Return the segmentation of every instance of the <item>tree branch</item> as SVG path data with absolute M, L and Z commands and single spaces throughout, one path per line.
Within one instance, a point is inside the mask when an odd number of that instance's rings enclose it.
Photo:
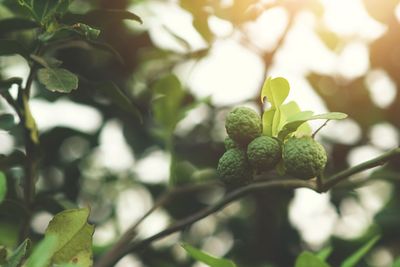
M 183 229 L 188 226 L 218 211 L 238 199 L 251 193 L 266 189 L 279 187 L 282 188 L 289 188 L 293 189 L 300 188 L 307 188 L 321 193 L 326 192 L 345 179 L 354 174 L 374 167 L 382 165 L 395 157 L 400 156 L 400 148 L 396 148 L 383 154 L 380 156 L 340 172 L 332 176 L 318 185 L 316 179 L 309 180 L 291 179 L 286 179 L 278 178 L 274 180 L 259 182 L 248 185 L 237 189 L 229 193 L 222 199 L 216 203 L 196 213 L 177 222 L 166 229 L 143 240 L 129 244 L 119 250 L 114 252 L 114 254 L 107 258 L 103 257 L 96 265 L 96 267 L 105 267 L 112 266 L 120 260 L 124 256 L 128 254 L 144 248 L 153 242 Z

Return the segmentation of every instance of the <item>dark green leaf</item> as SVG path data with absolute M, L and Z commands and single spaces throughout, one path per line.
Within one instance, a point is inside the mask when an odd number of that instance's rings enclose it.
M 187 244 L 182 244 L 182 246 L 190 256 L 199 261 L 211 267 L 236 267 L 236 265 L 231 261 L 230 260 L 217 258 L 206 253 L 191 246 Z
M 15 124 L 14 115 L 10 114 L 0 114 L 0 129 L 7 130 L 9 130 L 15 126 Z
M 7 192 L 7 179 L 4 173 L 0 171 L 0 204 L 2 203 L 6 196 Z
M 66 69 L 60 68 L 43 68 L 38 70 L 38 80 L 49 90 L 53 92 L 57 91 L 63 93 L 68 93 L 78 88 L 78 77 L 74 74 Z
M 309 252 L 302 252 L 298 257 L 296 261 L 295 267 L 329 267 L 329 265 L 318 257 Z
M 29 53 L 25 47 L 18 42 L 14 40 L 0 39 L 0 56 L 6 56 L 15 55 L 17 54 L 23 56 L 24 58 L 28 58 L 29 54 Z
M 10 18 L 2 20 L 0 20 L 0 35 L 8 34 L 9 33 L 14 31 L 25 30 L 33 29 L 39 27 L 39 25 L 34 21 L 28 19 L 15 17 L 14 18 Z
M 26 263 L 26 267 L 48 267 L 50 263 L 52 255 L 53 255 L 55 246 L 56 246 L 57 242 L 57 237 L 55 236 L 48 235 L 36 246 L 32 254 L 28 259 Z
M 155 119 L 164 129 L 166 131 L 166 135 L 171 135 L 181 117 L 180 114 L 180 110 L 182 102 L 184 96 L 184 92 L 178 79 L 175 75 L 167 75 L 156 82 L 153 88 L 153 91 L 156 97 L 153 101 L 153 111 Z
M 30 242 L 27 238 L 13 253 L 8 260 L 4 267 L 19 267 L 26 254 L 30 246 Z
M 142 23 L 142 21 L 140 17 L 133 13 L 125 10 L 113 9 L 96 9 L 92 10 L 85 14 L 67 14 L 65 17 L 65 22 L 69 24 L 82 22 L 91 25 L 98 27 L 102 27 L 109 23 L 122 20 L 133 20 Z
M 97 39 L 100 33 L 100 30 L 91 27 L 85 24 L 81 23 L 76 23 L 76 24 L 69 26 L 70 25 L 65 25 L 58 28 L 53 31 L 46 32 L 40 35 L 39 34 L 39 39 L 43 42 L 55 41 L 69 38 L 74 37 L 81 37 L 87 40 L 92 40 Z
M 38 22 L 44 25 L 52 21 L 55 15 L 57 14 L 61 15 L 67 11 L 68 7 L 72 0 L 56 0 L 58 1 L 50 0 L 19 0 L 20 5 L 24 6 L 31 14 L 34 19 Z
M 373 238 L 367 243 L 350 256 L 346 259 L 345 259 L 341 265 L 341 267 L 354 267 L 370 250 L 376 243 L 380 238 L 380 236 L 376 236 Z
M 121 109 L 129 113 L 133 116 L 138 119 L 142 122 L 142 116 L 140 112 L 134 104 L 124 93 L 117 85 L 112 82 L 108 81 L 110 82 L 105 82 L 96 84 L 92 87 L 100 91 L 106 96 Z

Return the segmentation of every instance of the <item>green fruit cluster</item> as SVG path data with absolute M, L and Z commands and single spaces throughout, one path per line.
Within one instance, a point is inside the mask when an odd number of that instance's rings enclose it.
M 326 152 L 323 147 L 310 136 L 305 136 L 300 138 L 290 137 L 283 142 L 273 137 L 262 135 L 262 121 L 260 115 L 250 108 L 244 107 L 239 107 L 232 110 L 226 118 L 225 125 L 228 136 L 224 142 L 226 151 L 220 159 L 218 165 L 217 171 L 219 176 L 224 183 L 228 185 L 242 185 L 252 182 L 254 172 L 264 172 L 274 169 L 282 161 L 286 173 L 295 177 L 302 179 L 309 179 L 321 175 L 324 171 L 327 160 Z

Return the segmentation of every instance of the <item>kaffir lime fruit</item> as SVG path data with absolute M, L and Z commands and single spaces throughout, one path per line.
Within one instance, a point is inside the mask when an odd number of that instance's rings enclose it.
M 306 136 L 299 138 L 291 137 L 284 143 L 282 155 L 286 172 L 293 176 L 303 179 L 309 179 L 321 175 L 324 170 L 325 166 L 327 162 L 327 155 L 325 150 L 322 145 L 317 142 L 311 137 Z
M 274 138 L 266 136 L 262 136 L 253 140 L 248 146 L 247 151 L 247 155 L 250 163 L 253 168 L 259 171 L 265 171 L 269 170 L 273 168 L 277 165 L 281 158 L 281 146 L 278 140 Z
M 242 185 L 247 183 L 252 180 L 252 174 L 251 169 L 246 156 L 245 152 L 239 149 L 235 148 L 227 151 L 220 159 L 218 165 L 217 172 L 219 176 L 225 184 L 230 185 Z
M 245 107 L 237 107 L 228 114 L 226 118 L 225 124 L 226 130 L 230 138 L 234 140 L 237 143 L 243 146 L 247 146 L 250 142 L 261 135 L 262 131 L 262 125 L 261 118 L 257 112 L 252 109 Z

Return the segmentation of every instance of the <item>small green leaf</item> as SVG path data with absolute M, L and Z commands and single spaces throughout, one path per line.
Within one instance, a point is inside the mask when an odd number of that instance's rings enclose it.
M 269 110 L 266 110 L 263 114 L 262 121 L 263 129 L 263 133 L 264 135 L 272 137 L 272 128 L 273 120 L 275 112 L 274 108 Z
M 141 122 L 143 121 L 142 115 L 138 108 L 135 105 L 125 94 L 115 83 L 109 81 L 107 82 L 99 83 L 94 85 L 93 87 L 101 92 L 120 108 L 130 114 Z
M 31 243 L 29 239 L 26 239 L 13 253 L 7 261 L 7 263 L 3 266 L 6 267 L 16 267 L 20 266 L 29 248 Z
M 4 173 L 0 171 L 0 204 L 2 203 L 6 196 L 7 192 L 7 181 L 6 177 Z
M 363 246 L 345 260 L 341 265 L 341 267 L 354 267 L 370 250 L 376 243 L 380 238 L 380 236 L 376 236 L 373 238 Z
M 87 267 L 92 266 L 92 236 L 94 232 L 94 227 L 88 224 L 87 222 L 89 215 L 89 209 L 73 209 L 64 211 L 56 215 L 50 222 L 45 234 L 47 236 L 53 236 L 57 237 L 57 241 L 53 246 L 53 254 L 51 258 L 51 262 L 56 264 L 69 263 L 75 263 L 83 267 Z
M 48 235 L 36 246 L 31 255 L 28 259 L 26 263 L 26 267 L 48 267 L 51 261 L 51 258 L 54 252 L 55 245 L 57 244 L 57 237 L 55 236 Z
M 328 113 L 319 115 L 314 115 L 312 118 L 313 120 L 318 119 L 335 120 L 341 120 L 347 118 L 348 116 L 347 114 L 339 112 L 332 112 Z
M 9 130 L 15 126 L 15 124 L 14 115 L 10 114 L 0 114 L 0 129 L 7 130 Z
M 28 19 L 16 17 L 12 17 L 14 18 L 9 18 L 1 20 L 0 21 L 0 35 L 8 34 L 8 33 L 16 31 L 33 29 L 39 27 L 39 25 L 34 21 Z
M 68 93 L 78 88 L 78 77 L 74 74 L 66 69 L 60 68 L 43 68 L 38 70 L 38 80 L 49 90 L 53 92 L 57 91 L 63 93 Z
M 22 45 L 18 42 L 14 40 L 0 39 L 0 56 L 8 56 L 17 54 L 23 56 L 21 57 L 27 58 L 29 57 L 29 53 L 27 49 Z
M 206 253 L 191 246 L 187 244 L 182 244 L 182 246 L 191 257 L 211 267 L 236 267 L 236 265 L 231 261 L 230 260 L 217 258 Z
M 263 104 L 266 96 L 267 100 L 267 101 L 271 103 L 273 109 L 278 107 L 281 106 L 288 95 L 290 90 L 290 86 L 287 80 L 281 77 L 275 78 L 273 80 L 270 76 L 265 82 L 262 89 L 261 94 L 261 100 Z
M 298 257 L 295 264 L 295 267 L 329 267 L 330 265 L 325 262 L 318 257 L 311 253 L 306 251 L 306 252 L 301 253 Z
M 318 251 L 317 257 L 324 261 L 326 261 L 326 260 L 331 254 L 333 250 L 333 248 L 331 247 L 327 247 L 323 249 L 319 252 Z

